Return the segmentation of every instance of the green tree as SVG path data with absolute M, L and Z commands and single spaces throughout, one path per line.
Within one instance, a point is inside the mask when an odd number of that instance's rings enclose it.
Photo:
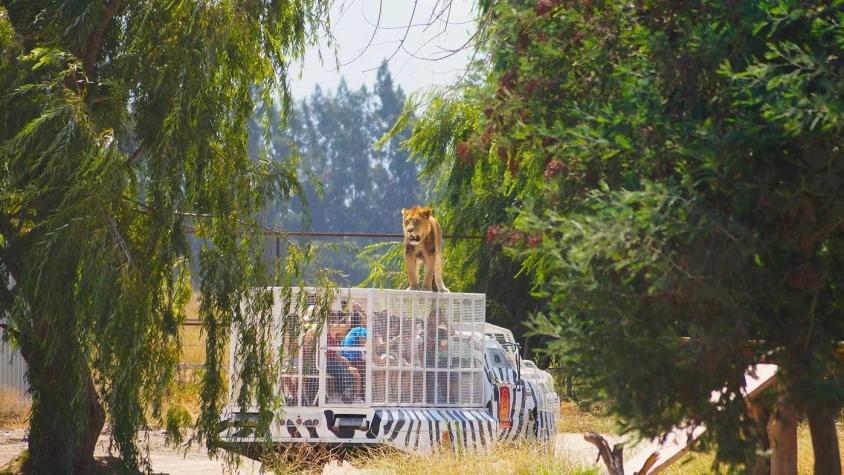
M 719 461 L 765 467 L 756 454 L 769 443 L 763 425 L 748 413 L 741 391 L 745 367 L 762 359 L 780 364 L 773 425 L 781 424 L 790 407 L 809 418 L 818 474 L 840 471 L 834 421 L 844 402 L 842 363 L 835 353 L 844 336 L 841 314 L 844 242 L 842 209 L 844 97 L 841 24 L 844 2 L 565 2 L 541 0 L 486 4 L 489 21 L 482 46 L 486 60 L 479 76 L 459 92 L 430 105 L 408 142 L 429 168 L 447 166 L 443 179 L 451 220 L 482 223 L 477 200 L 498 200 L 488 237 L 525 266 L 539 297 L 548 300 L 538 328 L 555 338 L 549 347 L 630 428 L 654 436 L 679 423 L 707 424 L 702 448 L 716 446 Z M 722 394 L 714 404 L 709 400 L 714 391 Z
M 312 96 L 303 111 L 306 116 L 305 123 L 314 128 L 305 133 L 314 141 L 308 148 L 306 154 L 312 153 L 321 160 L 306 160 L 309 171 L 319 177 L 324 188 L 320 206 L 313 204 L 314 226 L 323 225 L 329 231 L 362 231 L 366 229 L 370 207 L 367 201 L 374 186 L 371 176 L 372 165 L 370 160 L 373 131 L 369 119 L 371 104 L 371 98 L 366 86 L 352 92 L 342 80 L 335 94 L 325 96 L 319 89 Z
M 409 128 L 403 128 L 381 146 L 375 145 L 381 137 L 389 131 L 402 113 L 405 97 L 400 87 L 394 84 L 386 63 L 379 67 L 373 91 L 363 87 L 352 92 L 342 80 L 336 92 L 325 94 L 318 86 L 312 95 L 295 108 L 289 127 L 294 147 L 304 158 L 302 164 L 305 175 L 317 176 L 320 187 L 309 186 L 307 192 L 313 219 L 312 224 L 315 229 L 331 231 L 360 231 L 383 232 L 395 231 L 398 225 L 398 209 L 418 203 L 421 197 L 417 165 L 409 159 L 409 153 L 400 147 L 400 143 L 409 133 Z M 397 210 L 382 205 L 386 202 L 397 204 Z
M 178 330 L 187 298 L 191 255 L 182 228 L 193 225 L 201 242 L 197 278 L 201 292 L 200 313 L 207 341 L 198 435 L 214 444 L 224 388 L 221 365 L 229 327 L 234 321 L 255 332 L 244 332 L 244 386 L 239 399 L 269 405 L 273 379 L 268 335 L 258 331 L 270 312 L 266 294 L 251 289 L 267 284 L 270 271 L 262 262 L 253 218 L 269 198 L 296 188 L 295 175 L 278 162 L 249 159 L 247 124 L 258 104 L 271 104 L 278 90 L 285 101 L 288 62 L 298 57 L 327 14 L 325 1 L 140 1 L 0 1 L 0 297 L 0 309 L 9 337 L 18 344 L 27 363 L 32 402 L 28 458 L 34 473 L 79 473 L 91 465 L 95 441 L 108 414 L 113 439 L 127 469 L 146 463 L 135 442 L 138 429 L 146 424 L 148 407 L 158 416 L 163 392 L 171 380 L 180 346 Z M 282 271 L 281 284 L 291 285 L 296 274 Z

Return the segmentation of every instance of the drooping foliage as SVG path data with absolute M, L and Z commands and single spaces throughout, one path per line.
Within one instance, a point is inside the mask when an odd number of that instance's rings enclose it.
M 492 20 L 484 34 L 480 75 L 455 94 L 431 102 L 408 143 L 430 171 L 447 168 L 441 179 L 448 222 L 488 228 L 489 243 L 522 264 L 544 309 L 537 328 L 553 338 L 549 349 L 631 428 L 653 436 L 678 423 L 707 425 L 702 447 L 716 442 L 720 461 L 749 464 L 766 444 L 764 431 L 749 416 L 740 391 L 746 366 L 764 359 L 780 364 L 781 395 L 798 409 L 830 421 L 844 403 L 842 368 L 835 349 L 844 336 L 841 289 L 844 230 L 842 139 L 844 135 L 843 2 L 625 2 L 540 0 L 494 2 L 487 7 Z M 511 282 L 499 279 L 493 286 L 508 286 Z
M 249 158 L 247 124 L 259 104 L 272 104 L 275 96 L 287 101 L 286 81 L 289 62 L 301 56 L 308 40 L 327 18 L 326 3 L 318 0 L 268 1 L 139 1 L 12 0 L 0 2 L 0 308 L 7 336 L 19 346 L 26 361 L 33 402 L 28 452 L 33 473 L 78 473 L 91 463 L 94 445 L 107 413 L 113 440 L 127 469 L 145 465 L 145 457 L 136 444 L 137 430 L 146 425 L 148 407 L 157 418 L 165 388 L 171 382 L 180 346 L 178 331 L 189 292 L 191 262 L 184 228 L 190 224 L 201 242 L 196 277 L 201 295 L 200 313 L 207 342 L 198 436 L 214 445 L 225 384 L 222 372 L 230 324 L 257 328 L 268 319 L 271 300 L 259 288 L 274 280 L 292 286 L 308 249 L 291 248 L 290 260 L 274 269 L 263 263 L 253 221 L 270 197 L 289 194 L 297 185 L 292 163 Z M 245 333 L 239 357 L 258 369 L 243 375 L 242 401 L 271 402 L 274 358 L 267 332 Z

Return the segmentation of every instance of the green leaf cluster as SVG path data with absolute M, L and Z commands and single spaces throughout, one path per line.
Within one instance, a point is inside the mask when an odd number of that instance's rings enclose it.
M 745 367 L 761 360 L 777 362 L 786 397 L 800 409 L 836 415 L 844 404 L 842 364 L 835 351 L 844 336 L 841 283 L 844 258 L 843 143 L 844 2 L 674 2 L 655 0 L 630 2 L 541 0 L 490 2 L 476 76 L 453 94 L 431 102 L 408 143 L 430 171 L 447 166 L 441 180 L 447 222 L 489 227 L 488 239 L 522 265 L 520 277 L 529 276 L 541 313 L 534 328 L 551 338 L 549 350 L 624 422 L 625 427 L 653 436 L 681 422 L 708 426 L 702 447 L 717 445 L 719 461 L 749 464 L 764 445 L 764 433 L 749 417 L 741 392 Z M 501 278 L 493 287 L 512 285 Z

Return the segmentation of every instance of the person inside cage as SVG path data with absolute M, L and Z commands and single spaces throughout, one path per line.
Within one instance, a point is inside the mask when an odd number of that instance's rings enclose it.
M 366 340 L 368 335 L 365 316 L 360 305 L 356 303 L 353 308 L 351 316 L 351 328 L 342 340 L 341 347 L 339 354 L 349 362 L 357 371 L 360 379 L 364 379 L 366 372 L 366 354 L 363 348 L 366 344 Z M 359 398 L 360 391 L 356 392 Z
M 376 312 L 374 316 L 374 321 L 372 327 L 372 337 L 371 349 L 374 355 L 373 362 L 380 366 L 402 366 L 402 355 L 400 351 L 402 336 L 400 316 L 394 315 L 389 315 L 385 312 L 379 314 Z
M 329 331 L 327 336 L 326 367 L 327 374 L 333 378 L 328 385 L 329 393 L 328 395 L 330 400 L 337 399 L 347 403 L 358 402 L 362 401 L 362 379 L 361 372 L 347 358 L 342 355 L 342 350 L 338 352 L 335 348 L 342 345 L 340 338 L 335 334 Z

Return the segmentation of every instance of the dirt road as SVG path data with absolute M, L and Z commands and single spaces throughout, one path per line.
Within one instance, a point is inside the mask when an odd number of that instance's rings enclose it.
M 153 473 L 160 474 L 183 475 L 211 475 L 233 473 L 248 475 L 261 473 L 261 464 L 246 458 L 241 458 L 239 467 L 233 472 L 221 460 L 213 460 L 208 457 L 204 448 L 195 446 L 187 451 L 185 449 L 177 450 L 164 445 L 164 431 L 150 431 L 146 433 L 139 433 L 139 439 L 149 436 L 150 457 Z M 26 430 L 6 430 L 0 429 L 0 466 L 4 465 L 26 448 Z M 95 453 L 96 457 L 106 457 L 109 453 L 109 439 L 107 435 L 102 435 L 99 440 Z

